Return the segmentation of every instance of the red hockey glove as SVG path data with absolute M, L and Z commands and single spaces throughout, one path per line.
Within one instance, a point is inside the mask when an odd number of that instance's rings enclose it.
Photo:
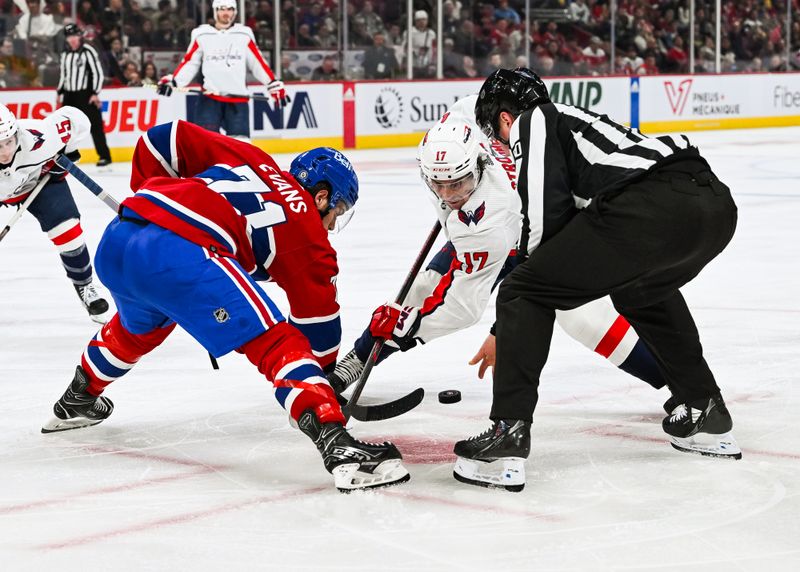
M 416 345 L 418 340 L 414 336 L 419 327 L 421 317 L 417 308 L 409 306 L 402 308 L 395 303 L 382 305 L 374 311 L 369 328 L 371 335 L 376 338 L 381 338 L 396 346 L 402 351 L 406 351 Z
M 275 79 L 268 84 L 267 87 L 268 92 L 275 101 L 275 108 L 286 107 L 287 104 L 291 102 L 291 98 L 286 92 L 284 84 L 281 80 Z

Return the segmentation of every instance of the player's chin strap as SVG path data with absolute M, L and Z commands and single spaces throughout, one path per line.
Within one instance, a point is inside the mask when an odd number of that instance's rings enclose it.
M 6 225 L 0 233 L 0 242 L 9 233 L 11 229 L 28 209 L 30 205 L 36 198 L 50 179 L 50 174 L 47 174 L 43 177 L 42 177 L 34 188 L 26 198 L 20 205 L 17 211 L 9 220 Z
M 394 417 L 409 411 L 421 403 L 424 396 L 424 390 L 420 387 L 403 397 L 391 402 L 377 405 L 364 406 L 357 403 L 373 367 L 384 344 L 385 339 L 378 339 L 373 345 L 372 349 L 366 361 L 365 366 L 348 402 L 342 409 L 346 419 L 353 417 L 360 421 L 375 421 Z M 441 229 L 441 223 L 437 220 L 425 241 L 395 300 L 396 304 L 402 305 L 414 281 L 421 269 Z
M 72 175 L 91 192 L 118 214 L 120 210 L 120 202 L 106 192 L 103 188 L 66 156 L 62 155 L 55 160 L 57 164 Z M 209 353 L 209 358 L 211 362 L 213 369 L 218 370 L 219 366 L 215 357 Z

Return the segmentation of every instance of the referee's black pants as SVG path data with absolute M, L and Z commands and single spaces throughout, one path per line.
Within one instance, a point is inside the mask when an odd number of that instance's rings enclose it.
M 598 196 L 559 232 L 537 248 L 525 262 L 516 267 L 500 286 L 497 301 L 497 353 L 491 419 L 531 420 L 538 398 L 539 378 L 548 356 L 556 310 L 569 310 L 609 294 L 615 306 L 650 348 L 672 392 L 686 402 L 712 395 L 720 390 L 703 356 L 697 328 L 679 289 L 693 278 L 732 240 L 738 213 L 727 186 L 718 181 L 703 160 L 693 159 L 670 164 L 620 191 Z
M 79 91 L 67 91 L 63 92 L 63 105 L 76 107 L 86 114 L 91 124 L 91 134 L 93 139 L 94 145 L 100 159 L 111 161 L 110 151 L 107 144 L 103 124 L 101 112 L 97 106 L 88 101 L 94 93 L 90 90 L 81 90 Z

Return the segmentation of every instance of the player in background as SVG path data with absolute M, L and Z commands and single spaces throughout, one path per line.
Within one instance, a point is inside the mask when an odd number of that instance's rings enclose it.
M 80 223 L 80 214 L 65 179 L 66 173 L 54 162 L 58 156 L 64 154 L 75 161 L 79 158 L 78 143 L 90 133 L 90 122 L 83 112 L 71 106 L 61 107 L 43 120 L 18 120 L 5 105 L 0 104 L 0 203 L 4 206 L 20 205 L 48 172 L 50 179 L 28 208 L 57 249 L 64 268 L 90 318 L 99 323 L 105 323 L 109 305 L 94 288 L 92 265 Z
M 522 203 L 515 189 L 516 176 L 513 162 L 497 143 L 485 137 L 473 119 L 476 96 L 470 96 L 457 102 L 427 134 L 420 145 L 418 156 L 422 178 L 432 193 L 436 211 L 448 241 L 418 276 L 402 308 L 387 304 L 376 310 L 371 323 L 328 378 L 339 394 L 359 378 L 377 335 L 387 339 L 378 362 L 393 353 L 469 327 L 479 320 L 494 288 L 514 267 L 518 260 L 516 249 L 520 235 Z M 573 310 L 556 313 L 558 323 L 570 336 L 626 372 L 639 378 L 658 389 L 666 385 L 652 355 L 633 329 L 613 308 L 607 299 L 593 301 Z M 479 378 L 494 363 L 495 340 L 494 327 L 470 364 L 480 363 Z M 390 328 L 391 324 L 401 317 L 402 327 Z M 674 406 L 670 398 L 665 405 L 667 412 Z
M 276 106 L 284 106 L 291 101 L 285 90 L 283 82 L 276 78 L 259 51 L 251 28 L 234 22 L 237 12 L 235 0 L 213 0 L 212 7 L 215 20 L 214 27 L 203 23 L 192 31 L 190 45 L 183 59 L 173 73 L 161 78 L 158 85 L 158 94 L 170 96 L 175 86 L 184 87 L 194 79 L 198 72 L 202 73 L 204 93 L 199 95 L 194 117 L 194 123 L 217 133 L 222 127 L 228 136 L 246 140 L 250 138 L 249 98 L 240 96 L 248 94 L 246 80 L 248 69 L 257 80 L 265 85 Z
M 295 157 L 289 173 L 281 171 L 273 159 L 256 147 L 179 120 L 152 128 L 137 142 L 130 185 L 135 194 L 124 201 L 119 216 L 107 227 L 96 254 L 98 273 L 116 301 L 118 313 L 89 343 L 69 387 L 54 407 L 55 418 L 41 429 L 47 433 L 98 424 L 113 412 L 113 403 L 102 394 L 108 385 L 126 373 L 145 355 L 161 344 L 178 323 L 216 358 L 234 350 L 245 355 L 274 386 L 275 397 L 299 428 L 313 440 L 340 490 L 381 486 L 409 479 L 398 451 L 392 443 L 370 444 L 353 439 L 344 427 L 345 419 L 323 371 L 336 361 L 341 332 L 335 282 L 338 271 L 336 255 L 325 232 L 350 213 L 358 197 L 358 180 L 349 162 L 339 151 L 320 147 Z M 291 308 L 288 321 L 255 280 L 272 280 L 285 291 Z

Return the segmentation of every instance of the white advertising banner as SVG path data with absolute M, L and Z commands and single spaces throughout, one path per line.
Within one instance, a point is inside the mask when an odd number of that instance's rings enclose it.
M 691 129 L 693 125 L 700 127 L 744 127 L 765 125 L 763 118 L 773 118 L 775 125 L 785 124 L 781 118 L 791 121 L 800 115 L 800 74 L 764 74 L 732 75 L 657 76 L 641 77 L 640 121 L 643 128 L 673 125 Z
M 458 99 L 477 92 L 482 84 L 482 80 L 467 81 L 430 81 L 358 83 L 356 89 L 356 131 L 358 135 L 382 135 L 424 132 Z M 630 82 L 628 78 L 559 78 L 545 80 L 554 102 L 583 106 L 627 123 L 630 116 Z
M 276 110 L 272 101 L 258 100 L 250 101 L 252 139 L 297 139 L 341 137 L 343 128 L 342 85 L 336 84 L 296 84 L 286 88 L 292 100 L 287 107 Z M 143 88 L 104 89 L 101 95 L 103 120 L 108 143 L 112 149 L 133 147 L 142 133 L 157 124 L 179 119 L 192 119 L 198 95 L 175 92 L 172 97 L 159 97 L 153 89 Z M 56 107 L 56 93 L 52 90 L 1 90 L 0 99 L 20 119 L 40 119 L 51 113 Z M 264 87 L 253 86 L 250 93 L 266 95 Z M 85 145 L 91 148 L 91 141 Z

